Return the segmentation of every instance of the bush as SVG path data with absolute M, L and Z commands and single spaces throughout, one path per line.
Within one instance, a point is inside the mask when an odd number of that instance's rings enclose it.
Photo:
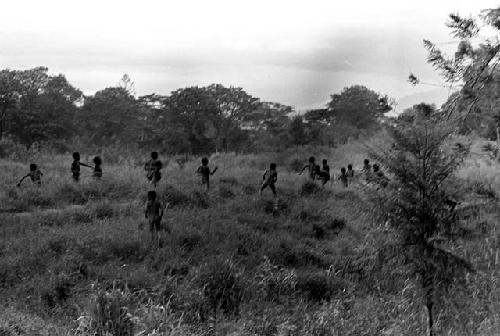
M 91 211 L 97 219 L 101 220 L 104 219 L 108 219 L 113 217 L 115 213 L 115 211 L 112 204 L 108 201 L 101 201 L 103 202 L 98 202 L 92 205 L 91 207 Z
M 241 274 L 234 263 L 231 260 L 218 258 L 203 265 L 199 269 L 195 278 L 195 282 L 202 291 L 204 296 L 208 302 L 214 314 L 220 309 L 226 314 L 235 315 L 239 314 L 239 309 L 242 298 L 244 286 L 242 280 Z
M 309 300 L 318 302 L 320 301 L 329 300 L 332 295 L 342 291 L 345 287 L 345 283 L 341 280 L 323 271 L 317 271 L 313 272 L 310 272 L 299 274 L 297 278 L 297 284 L 296 286 L 299 291 L 306 295 Z
M 283 296 L 291 295 L 294 293 L 297 281 L 297 277 L 294 270 L 287 270 L 273 264 L 268 257 L 264 257 L 264 262 L 257 267 L 256 274 L 253 280 L 256 292 L 258 296 L 270 301 L 280 301 Z
M 299 192 L 300 196 L 307 196 L 318 193 L 321 189 L 315 182 L 311 181 L 307 181 L 302 184 L 302 185 Z
M 223 198 L 232 198 L 236 195 L 235 194 L 230 188 L 223 185 L 221 185 L 220 187 L 219 185 L 218 191 L 219 195 Z
M 100 290 L 91 300 L 89 307 L 88 322 L 87 324 L 89 331 L 93 331 L 98 335 L 104 335 L 108 334 L 116 336 L 133 336 L 134 324 L 129 313 L 128 307 L 130 299 L 130 293 L 117 289 L 113 289 L 109 291 Z
M 289 167 L 292 172 L 300 172 L 304 166 L 304 162 L 301 160 L 297 158 L 295 158 L 290 162 Z

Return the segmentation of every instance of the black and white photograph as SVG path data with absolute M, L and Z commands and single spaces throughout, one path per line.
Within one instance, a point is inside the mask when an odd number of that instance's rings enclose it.
M 417 0 L 336 0 L 144 0 L 19 0 L 0 3 L 0 336 L 500 336 L 500 0 Z

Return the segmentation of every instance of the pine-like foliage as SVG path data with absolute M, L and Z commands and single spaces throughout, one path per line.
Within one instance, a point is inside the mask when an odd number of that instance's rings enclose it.
M 403 262 L 420 286 L 429 316 L 429 330 L 433 331 L 433 315 L 440 307 L 440 298 L 454 282 L 472 269 L 468 262 L 448 251 L 445 245 L 454 239 L 459 225 L 457 218 L 454 214 L 450 195 L 447 190 L 457 168 L 460 164 L 467 150 L 462 146 L 451 147 L 446 145 L 453 128 L 441 121 L 438 113 L 428 115 L 423 113 L 406 120 L 401 120 L 389 129 L 393 142 L 390 150 L 373 150 L 370 156 L 382 164 L 391 177 L 391 183 L 388 188 L 378 189 L 373 201 L 376 209 L 380 210 L 381 218 L 392 230 L 397 240 L 392 249 L 397 259 Z

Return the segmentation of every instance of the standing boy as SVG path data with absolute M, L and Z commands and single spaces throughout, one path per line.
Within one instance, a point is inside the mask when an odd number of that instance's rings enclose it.
M 348 187 L 348 177 L 346 172 L 346 168 L 344 167 L 341 168 L 341 173 L 338 179 L 344 187 Z
M 210 176 L 214 174 L 217 171 L 218 167 L 216 166 L 212 172 L 208 166 L 209 161 L 208 158 L 204 157 L 201 159 L 202 165 L 198 167 L 196 173 L 201 175 L 201 184 L 206 186 L 206 191 L 208 191 L 210 187 Z
M 160 242 L 160 237 L 159 232 L 161 228 L 161 222 L 163 215 L 163 208 L 161 203 L 157 199 L 157 195 L 156 191 L 148 191 L 147 198 L 145 213 L 145 218 L 148 220 L 150 233 L 150 240 L 151 244 L 156 244 L 154 245 L 159 246 Z
M 87 167 L 92 168 L 91 166 L 80 162 L 80 154 L 79 152 L 75 152 L 72 154 L 73 160 L 71 167 L 72 177 L 75 182 L 78 182 L 80 178 L 80 166 L 84 166 Z
M 95 156 L 93 160 L 94 164 L 94 168 L 93 175 L 95 178 L 101 178 L 102 176 L 102 161 L 100 157 L 99 156 Z
M 262 195 L 263 190 L 267 187 L 269 187 L 272 191 L 275 198 L 277 196 L 275 184 L 277 181 L 277 175 L 276 166 L 275 162 L 270 164 L 270 169 L 266 170 L 263 176 L 263 182 L 260 189 L 259 194 Z
M 147 172 L 146 178 L 152 183 L 154 187 L 156 187 L 160 180 L 162 176 L 161 174 L 161 170 L 163 166 L 162 162 L 158 159 L 158 152 L 155 151 L 151 153 L 151 159 L 145 164 L 144 168 Z

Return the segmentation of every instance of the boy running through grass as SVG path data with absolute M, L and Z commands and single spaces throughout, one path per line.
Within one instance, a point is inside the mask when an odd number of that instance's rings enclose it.
M 147 176 L 146 174 L 147 179 L 151 182 L 154 187 L 156 187 L 160 180 L 162 176 L 161 174 L 161 170 L 163 166 L 162 162 L 158 159 L 158 152 L 155 151 L 151 153 L 151 160 L 147 161 L 144 167 L 144 168 L 147 172 Z
M 315 174 L 316 178 L 322 182 L 322 186 L 324 187 L 329 180 L 330 182 L 330 175 L 328 170 L 328 172 L 324 170 L 320 169 L 320 166 L 316 166 L 316 172 Z M 329 166 L 328 169 L 329 171 Z
M 157 199 L 157 195 L 156 191 L 149 191 L 147 195 L 147 200 L 145 212 L 145 217 L 148 221 L 149 225 L 150 236 L 150 240 L 151 244 L 156 244 L 154 245 L 159 246 L 160 242 L 160 236 L 159 232 L 161 229 L 161 222 L 164 212 L 162 204 Z
M 346 168 L 344 167 L 341 168 L 341 173 L 338 179 L 344 187 L 348 187 L 349 181 L 348 174 L 347 176 Z
M 308 161 L 308 164 L 304 166 L 300 173 L 298 174 L 301 175 L 304 171 L 304 170 L 308 169 L 309 177 L 312 181 L 313 180 L 315 179 L 317 170 L 315 162 L 315 157 L 313 156 L 311 156 Z
M 362 172 L 364 175 L 366 181 L 370 181 L 372 176 L 372 167 L 369 160 L 365 158 L 362 170 Z
M 259 194 L 262 195 L 263 190 L 268 187 L 272 190 L 273 194 L 274 198 L 275 197 L 277 196 L 275 184 L 277 181 L 277 177 L 278 175 L 276 169 L 276 164 L 271 162 L 269 170 L 268 168 L 263 175 L 263 182 L 260 189 Z
M 73 160 L 71 167 L 72 177 L 75 182 L 78 182 L 80 179 L 80 166 L 84 166 L 86 167 L 93 168 L 91 166 L 80 162 L 80 154 L 79 152 L 75 152 L 72 154 Z
M 93 177 L 98 178 L 102 177 L 102 161 L 100 157 L 98 156 L 97 156 L 93 158 L 94 166 Z
M 201 184 L 206 186 L 206 191 L 208 191 L 210 187 L 210 176 L 214 174 L 217 171 L 218 167 L 216 166 L 213 171 L 211 171 L 208 165 L 209 161 L 208 158 L 204 157 L 201 159 L 202 165 L 198 167 L 198 168 L 195 172 L 201 176 Z
M 39 170 L 37 165 L 33 163 L 31 163 L 29 169 L 30 167 L 30 172 L 26 175 L 22 177 L 20 181 L 18 182 L 17 186 L 20 187 L 24 179 L 29 177 L 33 183 L 39 186 L 41 185 L 41 176 L 43 176 L 43 173 Z
M 379 185 L 384 188 L 388 186 L 389 180 L 381 170 L 378 164 L 374 164 L 373 167 L 373 181 Z

